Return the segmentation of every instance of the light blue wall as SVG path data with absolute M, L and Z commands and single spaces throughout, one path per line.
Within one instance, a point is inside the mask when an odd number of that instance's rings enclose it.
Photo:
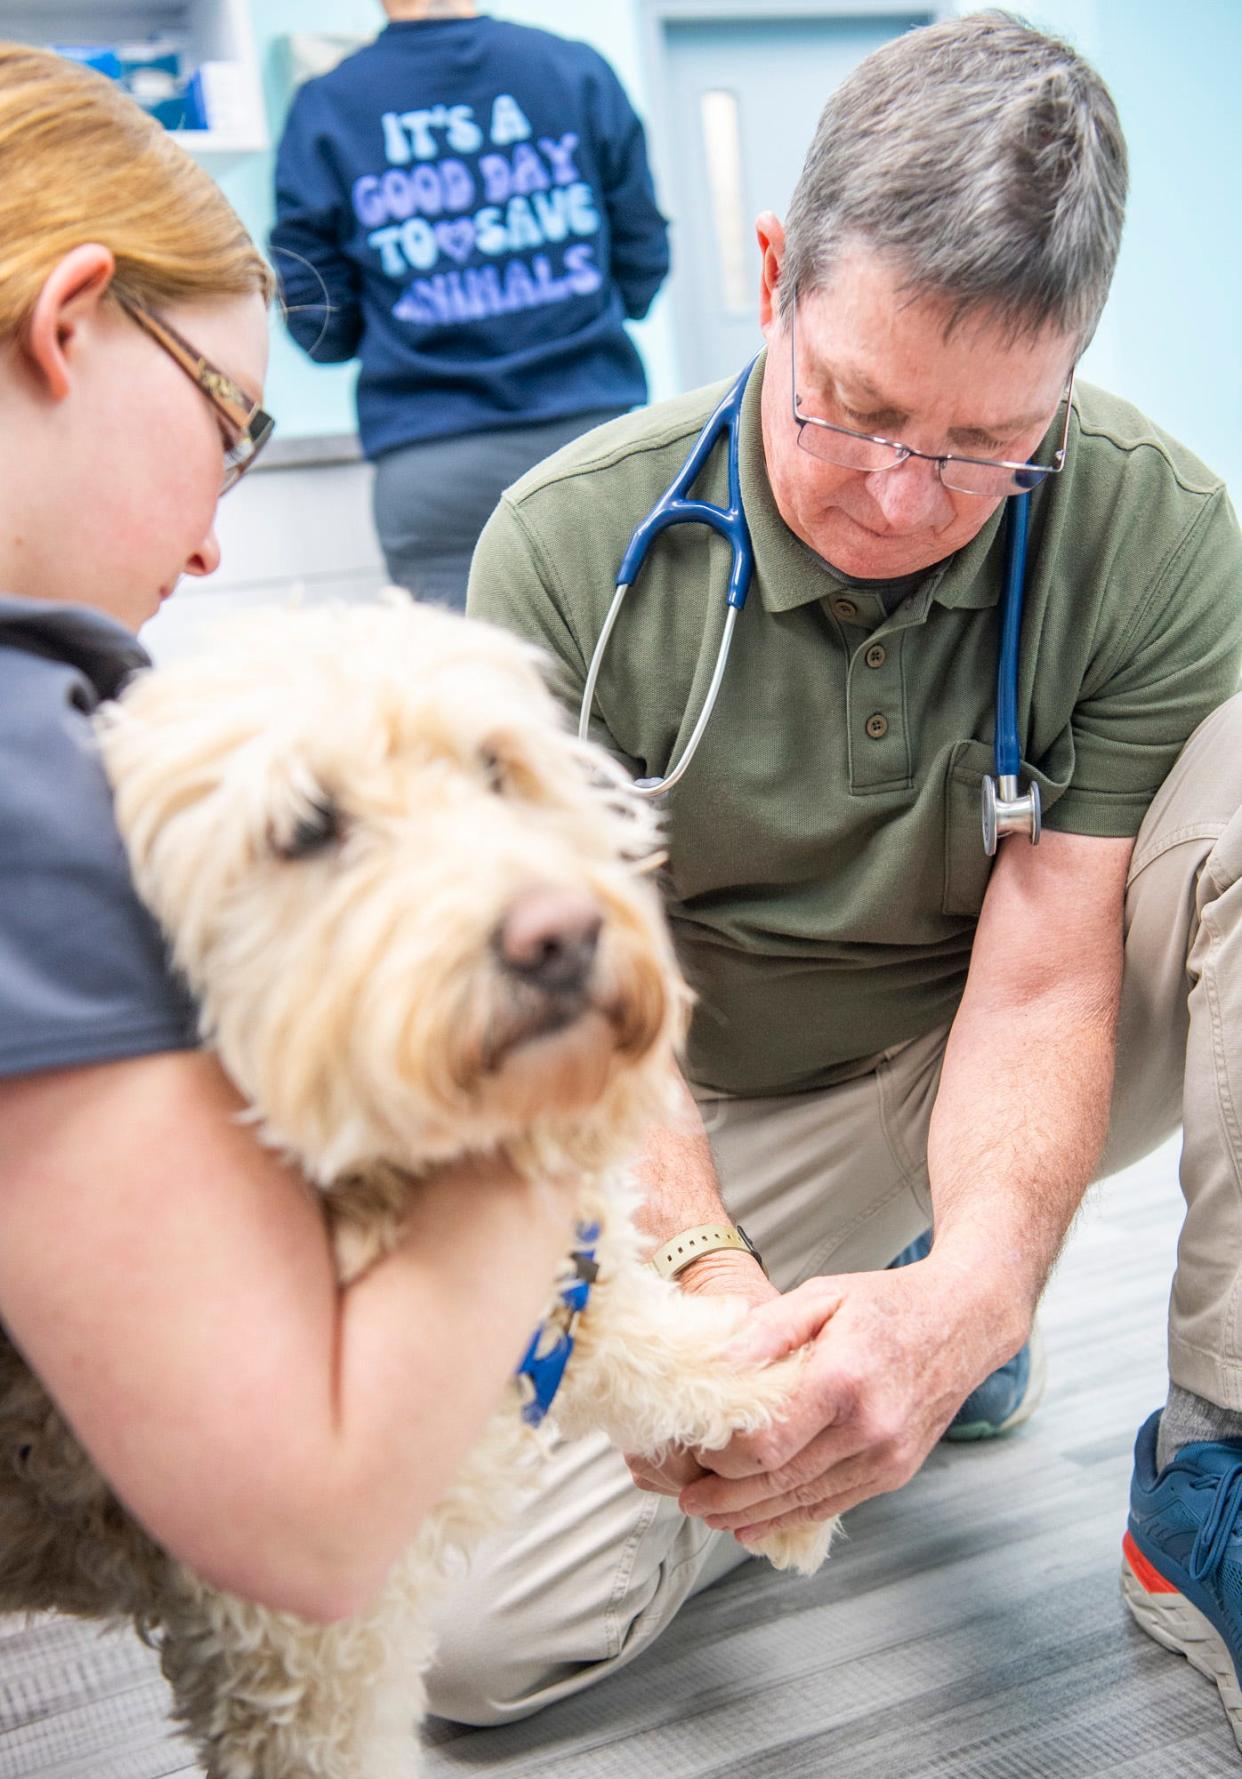
M 1083 366 L 1085 374 L 1126 396 L 1226 477 L 1237 499 L 1242 488 L 1242 335 L 1237 314 L 1242 278 L 1242 110 L 1237 97 L 1242 70 L 1242 4 L 1237 0 L 1036 0 L 1024 15 L 1070 39 L 1097 67 L 1113 92 L 1128 142 L 1132 191 L 1116 277 L 1099 332 Z
M 1180 8 L 1143 0 L 1112 0 L 1103 16 L 1100 59 L 1114 90 L 1130 144 L 1134 195 L 1109 319 L 1126 393 L 1225 475 L 1237 496 L 1242 493 L 1242 328 L 1238 313 L 1242 286 L 1242 119 L 1238 90 L 1242 74 L 1242 7 L 1234 0 L 1197 0 Z
M 1071 39 L 1098 67 L 1114 92 L 1130 146 L 1133 196 L 1113 295 L 1085 368 L 1087 374 L 1131 398 L 1242 488 L 1242 332 L 1235 313 L 1242 282 L 1242 116 L 1236 92 L 1242 71 L 1242 0 L 1030 0 L 1025 15 Z M 642 112 L 649 89 L 638 0 L 506 0 L 488 7 L 494 14 L 591 40 L 612 62 Z M 285 435 L 346 431 L 352 426 L 351 371 L 311 367 L 279 336 L 275 339 L 270 397 Z M 277 134 L 284 97 L 278 41 L 288 30 L 370 31 L 383 20 L 378 0 L 251 0 L 272 130 Z M 271 154 L 211 163 L 236 206 L 261 239 L 270 223 Z M 637 331 L 657 399 L 680 386 L 669 315 L 659 299 L 651 317 Z

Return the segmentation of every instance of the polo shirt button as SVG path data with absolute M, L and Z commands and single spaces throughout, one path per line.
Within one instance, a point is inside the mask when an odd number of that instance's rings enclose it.
M 877 643 L 872 645 L 867 649 L 864 659 L 868 668 L 877 669 L 883 666 L 887 658 L 887 652 L 883 645 Z
M 848 599 L 843 598 L 833 601 L 832 608 L 834 613 L 840 620 L 849 621 L 857 617 L 859 608 L 854 602 Z
M 870 739 L 882 739 L 888 731 L 888 721 L 882 713 L 874 713 L 867 719 L 865 727 L 866 733 Z

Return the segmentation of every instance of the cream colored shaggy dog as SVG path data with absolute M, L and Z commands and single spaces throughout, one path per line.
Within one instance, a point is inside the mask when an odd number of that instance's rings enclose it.
M 719 1356 L 741 1306 L 686 1296 L 642 1264 L 625 1167 L 646 1122 L 661 1116 L 686 1001 L 652 887 L 637 867 L 657 842 L 650 817 L 605 755 L 570 738 L 529 651 L 499 631 L 406 603 L 251 617 L 195 658 L 140 676 L 102 726 L 102 741 L 136 881 L 201 1003 L 203 1036 L 251 1103 L 264 1140 L 293 1155 L 322 1192 L 342 1279 L 353 1279 L 394 1243 L 420 1165 L 499 1146 L 533 1177 L 571 1168 L 581 1180 L 578 1218 L 601 1226 L 597 1274 L 554 1416 L 569 1435 L 600 1427 L 624 1449 L 654 1455 L 674 1442 L 711 1447 L 768 1424 L 786 1399 L 795 1362 L 741 1372 Z M 130 1617 L 159 1648 L 176 1707 L 213 1779 L 411 1779 L 431 1641 L 426 1607 L 447 1566 L 522 1500 L 538 1438 L 523 1422 L 517 1385 L 366 1614 L 325 1628 L 218 1593 L 160 1551 L 118 1504 L 11 1345 L 0 1341 L 0 1609 L 51 1608 L 98 1618 Z M 773 1538 L 771 1560 L 811 1571 L 825 1556 L 831 1527 Z M 561 1299 L 549 1280 L 549 1315 Z

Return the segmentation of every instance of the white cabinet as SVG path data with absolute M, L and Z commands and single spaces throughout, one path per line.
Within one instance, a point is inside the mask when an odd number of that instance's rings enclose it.
M 269 146 L 257 60 L 247 0 L 0 0 L 0 38 L 40 44 L 104 45 L 140 41 L 155 34 L 175 40 L 190 68 L 206 68 L 204 77 L 212 102 L 212 129 L 173 132 L 177 140 L 197 152 L 253 152 Z

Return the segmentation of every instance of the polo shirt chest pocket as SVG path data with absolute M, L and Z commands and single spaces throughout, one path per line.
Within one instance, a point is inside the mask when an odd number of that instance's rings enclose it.
M 983 776 L 995 774 L 995 758 L 992 744 L 971 740 L 955 744 L 950 754 L 946 780 L 942 912 L 948 915 L 979 916 L 994 860 L 988 857 L 983 848 L 981 800 Z M 1024 758 L 1019 773 L 1020 785 L 1038 784 L 1045 816 L 1067 789 L 1073 776 L 1074 748 L 1068 727 L 1045 759 L 1046 770 L 1033 769 Z M 1027 844 L 1018 835 L 1000 844 Z
M 994 772 L 994 751 L 991 745 L 972 740 L 959 743 L 951 751 L 946 778 L 942 912 L 949 915 L 977 916 L 981 909 L 993 862 L 983 849 L 981 802 L 983 777 Z

